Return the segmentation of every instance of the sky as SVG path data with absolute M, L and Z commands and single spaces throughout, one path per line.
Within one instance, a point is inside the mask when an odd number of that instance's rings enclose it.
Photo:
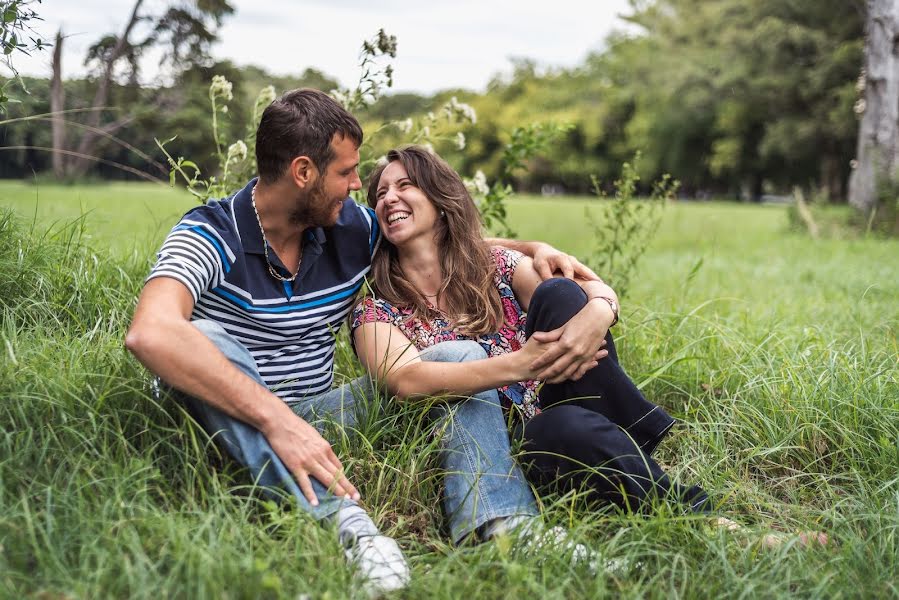
M 532 58 L 542 67 L 568 67 L 580 64 L 590 51 L 601 49 L 605 37 L 612 31 L 628 27 L 618 15 L 630 13 L 628 0 L 434 0 L 416 3 L 405 0 L 231 0 L 235 10 L 220 31 L 220 40 L 212 48 L 212 56 L 242 65 L 255 64 L 276 75 L 299 74 L 308 67 L 317 68 L 346 86 L 353 86 L 359 77 L 358 58 L 360 45 L 382 28 L 398 38 L 398 55 L 394 62 L 394 91 L 429 93 L 442 89 L 458 87 L 481 91 L 496 74 L 511 72 L 510 58 Z M 68 37 L 64 45 L 63 64 L 64 77 L 82 75 L 85 49 L 105 33 L 120 32 L 131 11 L 132 0 L 45 0 L 35 8 L 45 20 L 35 29 L 51 42 L 60 26 Z M 34 57 L 17 56 L 14 63 L 22 74 L 50 77 L 50 51 Z M 151 56 L 142 66 L 145 81 L 158 75 L 157 60 Z M 146 0 L 147 7 L 163 4 L 163 0 Z

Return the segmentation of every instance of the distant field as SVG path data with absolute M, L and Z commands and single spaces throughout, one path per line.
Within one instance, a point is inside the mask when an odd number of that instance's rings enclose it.
M 152 183 L 117 183 L 82 185 L 65 185 L 37 184 L 14 181 L 0 181 L 0 206 L 10 206 L 25 219 L 34 220 L 38 229 L 45 229 L 53 224 L 62 224 L 83 217 L 88 242 L 99 247 L 108 246 L 120 252 L 136 247 L 155 246 L 165 235 L 181 214 L 198 203 L 193 197 L 183 190 Z

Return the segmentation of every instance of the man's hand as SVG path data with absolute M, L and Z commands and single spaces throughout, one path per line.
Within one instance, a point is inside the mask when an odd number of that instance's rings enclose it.
M 572 279 L 576 277 L 585 280 L 601 280 L 598 276 L 590 269 L 573 256 L 557 250 L 548 244 L 540 243 L 533 256 L 533 266 L 543 281 L 550 278 L 558 272 L 564 277 Z
M 298 417 L 287 421 L 281 420 L 262 431 L 277 455 L 294 476 L 301 490 L 311 505 L 317 506 L 319 502 L 313 489 L 310 477 L 314 477 L 334 494 L 359 500 L 361 495 L 345 476 L 343 467 L 330 445 L 317 430 L 304 420 Z
M 530 338 L 549 345 L 548 349 L 536 360 L 531 364 L 531 368 L 540 373 L 536 378 L 549 383 L 557 383 L 568 380 L 577 381 L 589 370 L 596 366 L 600 360 L 609 354 L 605 349 L 605 336 L 614 317 L 610 307 L 604 302 L 588 302 L 586 306 L 560 328 L 546 332 L 534 332 Z

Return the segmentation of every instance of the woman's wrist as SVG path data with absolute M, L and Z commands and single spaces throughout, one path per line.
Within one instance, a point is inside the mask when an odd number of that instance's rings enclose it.
M 601 308 L 603 315 L 608 317 L 609 322 L 607 327 L 612 327 L 619 321 L 619 309 L 617 301 L 615 299 L 605 296 L 597 295 L 588 298 L 588 305 L 592 304 Z

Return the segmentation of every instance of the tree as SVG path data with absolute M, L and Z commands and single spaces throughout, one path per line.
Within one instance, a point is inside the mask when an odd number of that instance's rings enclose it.
M 860 82 L 864 95 L 856 106 L 862 116 L 859 125 L 856 162 L 850 180 L 849 202 L 867 216 L 877 207 L 878 187 L 895 182 L 899 157 L 899 44 L 899 0 L 869 0 L 866 22 L 865 69 Z
M 144 0 L 136 0 L 121 33 L 105 35 L 89 49 L 85 62 L 92 70 L 95 87 L 92 101 L 81 109 L 84 116 L 83 121 L 73 121 L 60 115 L 65 106 L 61 59 L 61 49 L 64 39 L 62 31 L 58 32 L 52 67 L 53 94 L 50 103 L 57 115 L 53 122 L 54 153 L 60 158 L 53 163 L 57 177 L 74 178 L 83 176 L 92 165 L 99 144 L 113 135 L 139 116 L 132 111 L 115 119 L 104 122 L 104 114 L 118 82 L 133 95 L 139 92 L 139 59 L 150 48 L 163 49 L 162 63 L 177 72 L 187 66 L 201 64 L 208 59 L 208 47 L 216 38 L 217 30 L 224 17 L 232 13 L 233 9 L 227 0 L 184 0 L 167 3 L 158 12 L 144 11 Z M 67 125 L 74 125 L 78 130 L 77 143 L 68 144 Z M 171 98 L 164 94 L 159 94 L 157 108 Z
M 18 53 L 28 55 L 33 51 L 40 51 L 49 45 L 30 27 L 32 23 L 41 19 L 33 8 L 34 4 L 40 4 L 41 0 L 0 0 L 0 61 L 24 89 L 24 84 L 13 62 L 13 57 Z M 0 113 L 4 112 L 6 106 L 12 99 L 6 95 L 6 87 L 12 80 L 0 84 Z
M 631 21 L 642 29 L 641 33 L 613 44 L 601 59 L 613 68 L 615 86 L 630 90 L 636 107 L 626 130 L 631 145 L 643 151 L 644 179 L 665 171 L 675 172 L 689 190 L 708 185 L 758 198 L 767 184 L 786 190 L 795 185 L 823 187 L 834 200 L 845 198 L 844 185 L 856 140 L 852 117 L 853 85 L 861 59 L 863 20 L 856 2 L 841 0 L 755 0 L 749 3 L 742 0 L 671 0 L 635 1 Z

